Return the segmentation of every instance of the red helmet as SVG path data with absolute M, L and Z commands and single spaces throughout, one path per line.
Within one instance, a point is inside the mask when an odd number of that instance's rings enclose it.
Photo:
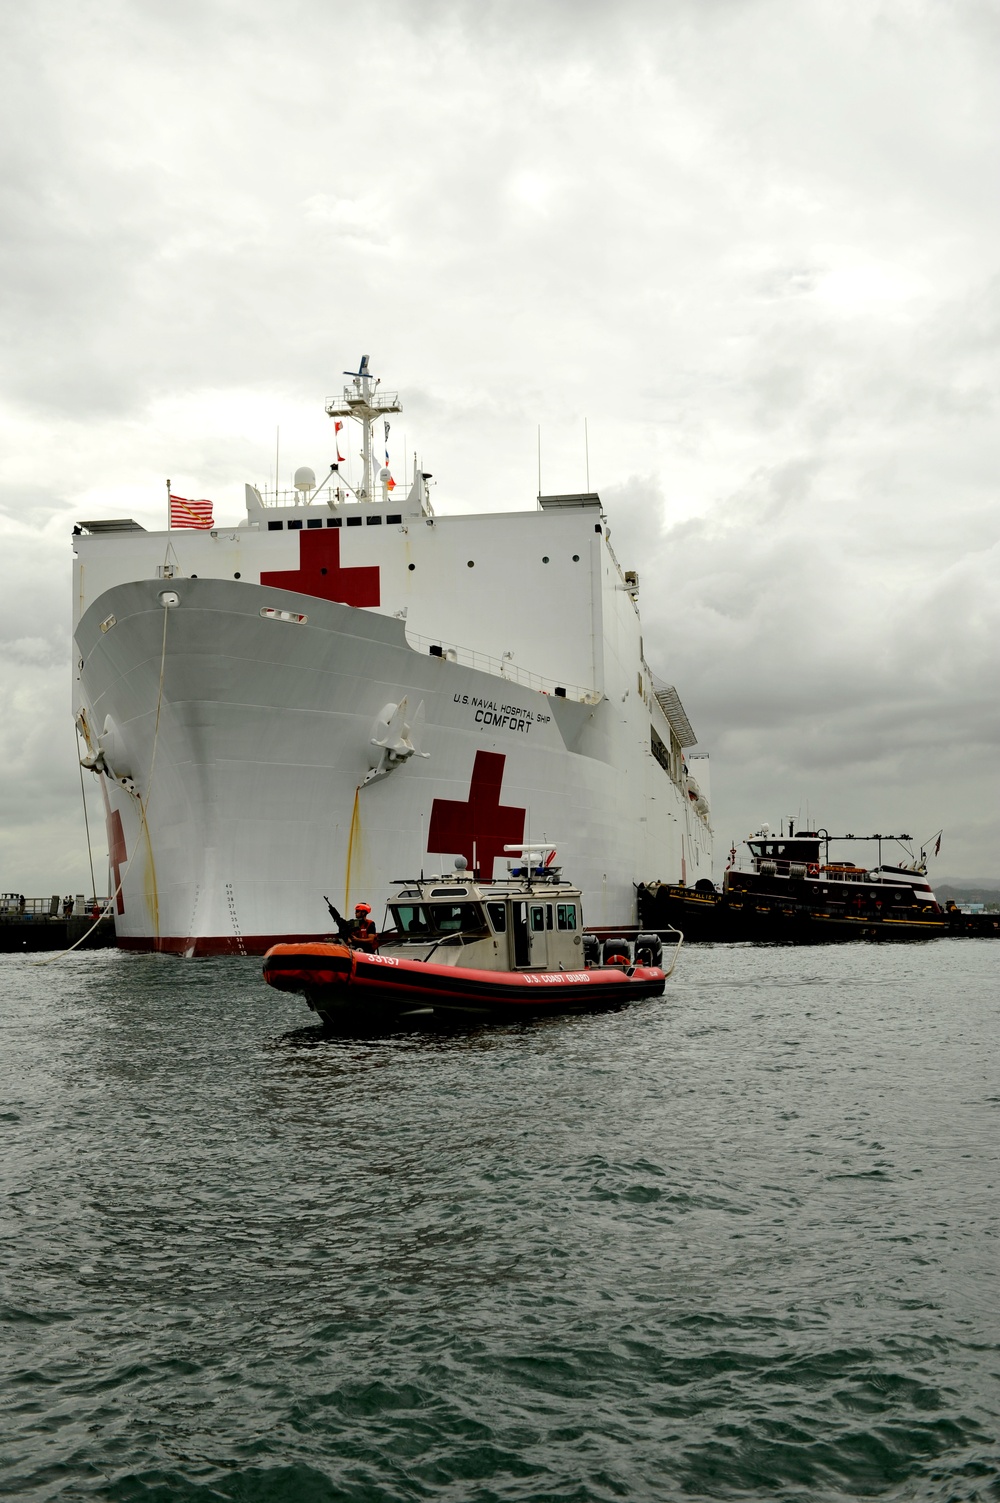
M 355 912 L 357 913 L 362 912 L 366 914 L 371 913 L 371 907 L 367 903 L 362 902 L 355 904 Z

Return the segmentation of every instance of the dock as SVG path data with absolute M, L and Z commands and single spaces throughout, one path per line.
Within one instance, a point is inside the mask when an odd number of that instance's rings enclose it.
M 87 934 L 94 924 L 93 912 L 95 904 L 102 914 L 108 902 L 107 898 L 85 899 L 84 895 L 62 897 L 28 898 L 20 894 L 0 893 L 0 953 L 20 953 L 67 950 L 86 936 L 80 947 L 84 949 L 106 948 L 116 945 L 115 921 L 111 915 L 101 917 L 92 933 Z

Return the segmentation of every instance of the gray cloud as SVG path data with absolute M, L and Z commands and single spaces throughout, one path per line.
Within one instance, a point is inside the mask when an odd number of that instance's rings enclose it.
M 582 416 L 589 417 L 591 480 L 610 502 L 616 549 L 640 569 L 647 654 L 677 684 L 714 762 L 720 836 L 809 803 L 832 823 L 947 823 L 962 875 L 994 873 L 998 323 L 995 81 L 1000 37 L 993 8 L 979 3 L 799 6 L 790 0 L 445 3 L 392 0 L 375 14 L 303 0 L 279 13 L 259 0 L 160 5 L 43 0 L 10 19 L 0 74 L 4 97 L 0 509 L 7 860 L 52 881 L 79 815 L 68 705 L 68 525 L 74 516 L 124 512 L 157 523 L 164 475 L 184 476 L 236 516 L 244 480 L 269 476 L 276 421 L 310 464 L 327 460 L 322 401 L 348 360 L 365 348 L 405 397 L 403 436 L 432 463 L 441 510 L 531 505 L 540 421 L 546 488 L 583 486 Z

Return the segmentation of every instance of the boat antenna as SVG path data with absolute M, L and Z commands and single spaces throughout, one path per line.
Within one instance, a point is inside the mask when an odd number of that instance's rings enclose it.
M 590 492 L 589 452 L 588 426 L 588 422 L 585 415 L 584 422 L 585 460 L 586 482 L 586 490 L 589 495 Z
M 925 848 L 930 847 L 932 842 L 934 843 L 933 855 L 937 856 L 940 850 L 941 840 L 943 833 L 943 827 L 921 844 L 922 848 L 921 853 L 921 860 L 925 859 Z
M 327 415 L 334 418 L 352 417 L 361 423 L 363 446 L 362 453 L 363 475 L 360 487 L 351 487 L 360 501 L 372 501 L 375 492 L 372 441 L 372 428 L 376 419 L 402 410 L 397 393 L 379 392 L 380 378 L 373 378 L 369 368 L 369 356 L 362 355 L 357 372 L 345 370 L 344 375 L 351 377 L 351 386 L 345 388 L 340 399 L 330 399 L 325 408 Z

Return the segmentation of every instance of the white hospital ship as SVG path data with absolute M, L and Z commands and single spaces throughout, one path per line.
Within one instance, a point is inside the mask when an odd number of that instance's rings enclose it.
M 375 426 L 402 409 L 369 372 L 367 357 L 326 410 L 336 421 L 361 424 L 362 478 L 352 487 L 337 463 L 319 485 L 311 470 L 298 470 L 290 494 L 246 488 L 246 516 L 238 524 L 146 530 L 130 519 L 81 522 L 74 530 L 74 705 L 86 765 L 99 780 L 105 806 L 119 944 L 182 954 L 261 953 L 274 942 L 321 935 L 329 926 L 324 893 L 345 911 L 364 897 L 380 915 L 394 879 L 449 869 L 458 855 L 485 881 L 505 873 L 504 847 L 532 839 L 558 841 L 560 859 L 580 884 L 589 925 L 634 924 L 637 883 L 710 877 L 712 842 L 706 787 L 694 782 L 684 754 L 696 741 L 676 691 L 655 680 L 643 654 L 636 573 L 621 570 L 597 494 L 540 496 L 531 511 L 435 516 L 422 470 L 405 489 L 374 459 Z M 698 758 L 699 782 L 706 784 L 707 758 Z

